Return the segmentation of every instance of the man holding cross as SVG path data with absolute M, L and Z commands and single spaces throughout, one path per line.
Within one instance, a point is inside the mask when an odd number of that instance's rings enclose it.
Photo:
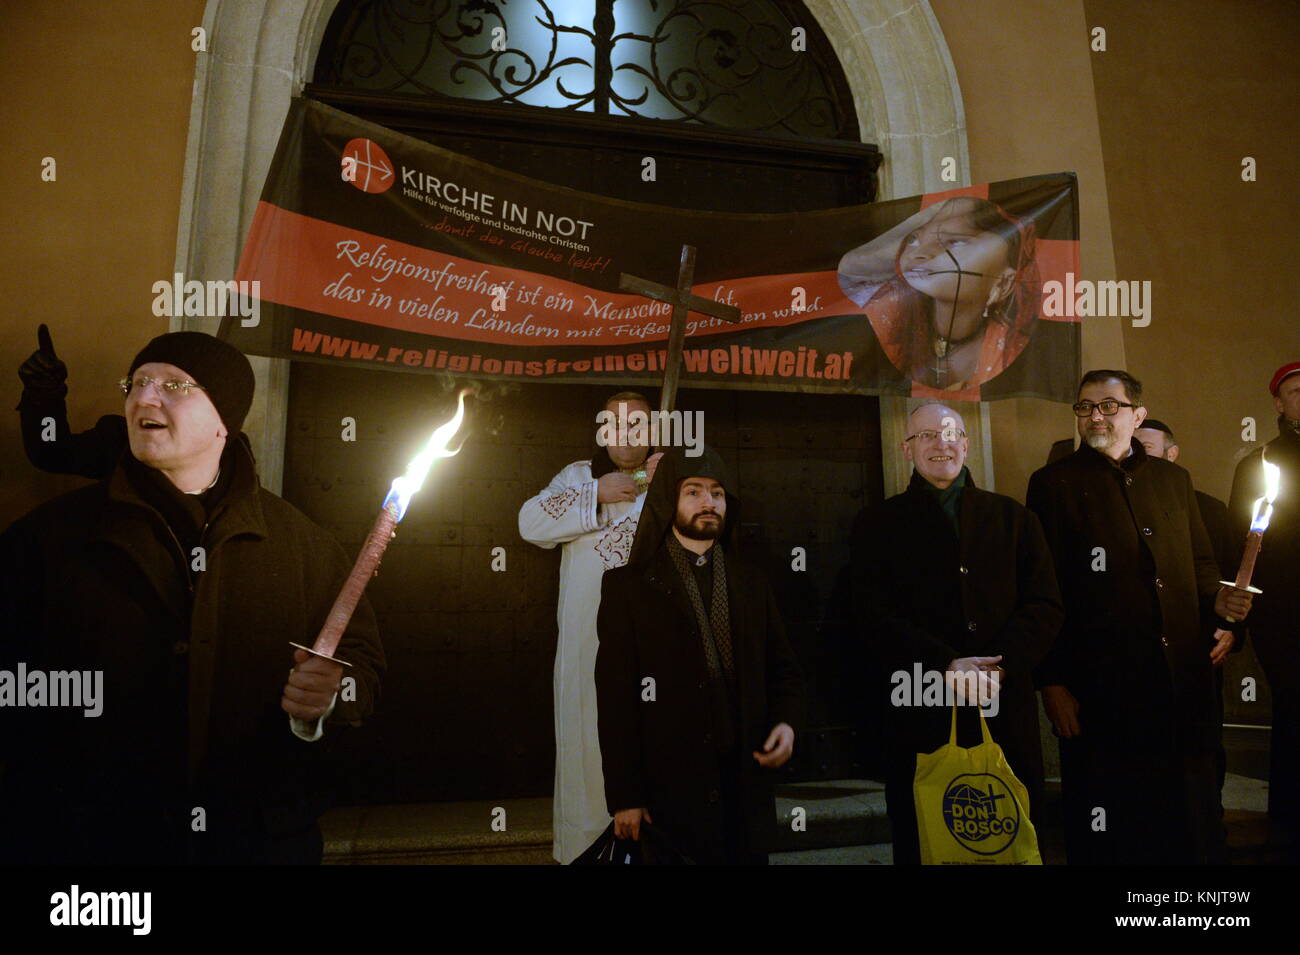
M 601 835 L 609 823 L 597 730 L 594 673 L 597 646 L 596 619 L 603 573 L 627 563 L 645 494 L 661 454 L 651 455 L 646 429 L 628 428 L 630 415 L 650 413 L 649 403 L 641 393 L 627 391 L 610 396 L 602 410 L 613 416 L 613 433 L 621 437 L 618 442 L 602 444 L 599 438 L 590 460 L 573 462 L 556 475 L 545 489 L 522 505 L 518 528 L 523 539 L 547 549 L 563 544 L 558 615 L 559 636 L 554 673 L 556 768 L 553 809 L 553 857 L 565 865 L 573 861 Z M 680 373 L 688 310 L 702 312 L 733 323 L 739 322 L 739 309 L 691 294 L 696 249 L 683 245 L 677 285 L 669 286 L 623 273 L 619 288 L 673 305 L 667 360 L 660 404 L 662 412 L 672 411 Z
M 603 779 L 596 733 L 596 704 L 593 678 L 596 650 L 596 616 L 602 573 L 627 562 L 645 493 L 660 455 L 648 456 L 648 444 L 631 442 L 646 430 L 626 429 L 627 417 L 634 412 L 649 413 L 648 401 L 639 393 L 626 391 L 610 396 L 603 408 L 616 416 L 615 433 L 628 437 L 628 443 L 601 445 L 598 440 L 590 459 L 571 463 L 559 472 L 545 489 L 523 504 L 518 517 L 520 536 L 545 550 L 563 545 L 557 614 L 559 634 L 554 671 L 554 719 L 556 739 L 556 768 L 553 811 L 553 856 L 564 865 L 574 861 L 603 831 L 610 821 L 604 807 Z

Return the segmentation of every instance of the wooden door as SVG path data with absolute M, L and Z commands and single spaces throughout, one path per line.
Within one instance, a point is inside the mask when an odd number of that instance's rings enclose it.
M 440 463 L 402 527 L 371 590 L 390 664 L 379 714 L 347 742 L 358 762 L 339 797 L 346 803 L 452 800 L 550 794 L 553 774 L 552 669 L 557 635 L 555 614 L 560 554 L 523 543 L 517 533 L 517 509 L 566 464 L 590 456 L 596 413 L 611 387 L 517 383 L 488 384 L 474 413 L 473 436 L 459 457 Z M 743 539 L 765 557 L 794 646 L 809 679 L 813 725 L 787 774 L 800 778 L 840 778 L 864 772 L 843 720 L 858 690 L 839 673 L 844 632 L 836 627 L 833 593 L 847 554 L 847 533 L 855 513 L 882 494 L 878 403 L 874 398 L 693 390 L 686 379 L 677 404 L 705 411 L 706 436 L 736 467 L 746 508 Z M 871 200 L 879 157 L 873 146 L 825 141 L 784 140 L 667 124 L 458 103 L 433 103 L 308 88 L 326 102 L 506 169 L 584 190 L 673 206 L 763 212 L 807 210 Z M 356 552 L 393 475 L 400 472 L 427 425 L 450 411 L 452 398 L 442 378 L 294 363 L 291 373 L 284 495 Z M 664 248 L 665 264 L 646 263 L 651 276 L 675 271 L 676 249 Z M 657 182 L 641 180 L 641 158 L 658 156 Z M 494 547 L 506 548 L 507 571 L 491 571 Z M 807 570 L 791 570 L 793 547 L 805 548 Z M 343 417 L 356 420 L 356 441 L 341 440 Z

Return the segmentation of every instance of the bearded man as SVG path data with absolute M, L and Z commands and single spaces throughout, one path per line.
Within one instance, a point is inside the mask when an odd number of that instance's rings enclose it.
M 642 823 L 654 824 L 677 850 L 699 864 L 766 864 L 775 824 L 773 773 L 790 759 L 803 715 L 803 682 L 769 586 L 756 565 L 745 559 L 735 546 L 740 507 L 734 479 L 719 455 L 710 449 L 691 459 L 676 447 L 665 454 L 648 493 L 629 563 L 604 575 L 597 625 L 600 644 L 596 662 L 600 747 L 604 768 L 607 803 L 618 838 L 640 839 Z

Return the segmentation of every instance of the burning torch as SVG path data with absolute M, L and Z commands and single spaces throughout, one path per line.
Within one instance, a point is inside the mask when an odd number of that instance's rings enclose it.
M 1251 524 L 1246 539 L 1243 556 L 1235 581 L 1219 581 L 1224 585 L 1247 591 L 1256 595 L 1263 592 L 1259 589 L 1250 585 L 1256 560 L 1262 545 L 1262 537 L 1268 526 L 1273 512 L 1273 503 L 1279 493 L 1281 469 L 1260 456 L 1264 474 L 1265 494 L 1254 502 Z M 1232 618 L 1226 618 L 1231 622 L 1237 622 Z
M 459 392 L 457 412 L 449 421 L 435 430 L 424 448 L 410 463 L 405 474 L 394 479 L 376 520 L 314 643 L 310 648 L 291 642 L 293 646 L 346 666 L 352 665 L 334 656 L 337 646 L 370 579 L 377 574 L 379 564 L 389 543 L 395 536 L 395 526 L 403 517 L 413 495 L 419 491 L 434 460 L 454 456 L 461 449 L 448 450 L 448 444 L 463 423 L 465 390 Z

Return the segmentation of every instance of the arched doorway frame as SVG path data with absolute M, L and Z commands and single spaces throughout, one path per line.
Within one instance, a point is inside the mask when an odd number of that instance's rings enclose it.
M 180 208 L 175 269 L 191 279 L 227 279 L 233 275 L 289 103 L 314 73 L 316 53 L 338 0 L 208 0 L 203 23 L 210 44 L 196 66 Z M 951 57 L 928 0 L 804 0 L 838 55 L 854 96 L 862 141 L 879 144 L 886 159 L 879 172 L 881 200 L 969 184 L 969 164 L 963 103 Z M 245 426 L 253 443 L 265 487 L 278 493 L 282 487 L 289 376 L 285 359 L 252 358 L 258 389 Z M 907 466 L 893 450 L 905 434 L 908 399 L 881 398 L 886 494 L 895 493 L 906 484 Z M 966 422 L 972 438 L 971 468 L 981 486 L 993 487 L 987 404 Z M 172 327 L 215 331 L 217 319 L 173 318 Z M 959 181 L 945 183 L 939 178 L 943 159 L 954 158 Z

